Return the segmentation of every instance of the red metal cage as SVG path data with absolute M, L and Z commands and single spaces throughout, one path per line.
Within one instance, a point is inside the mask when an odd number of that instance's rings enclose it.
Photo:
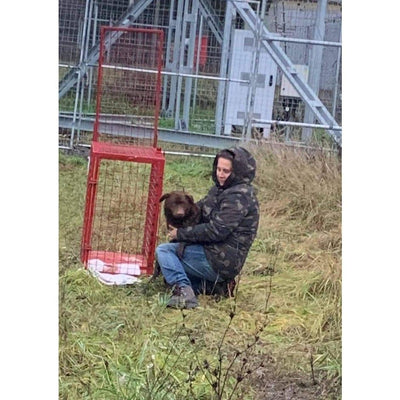
M 152 273 L 157 234 L 165 159 L 161 149 L 157 148 L 157 138 L 161 90 L 161 74 L 163 31 L 149 29 L 102 27 L 101 33 L 96 104 L 96 116 L 90 156 L 81 251 L 81 259 L 86 268 L 95 265 L 97 271 L 111 273 L 126 273 L 135 275 Z

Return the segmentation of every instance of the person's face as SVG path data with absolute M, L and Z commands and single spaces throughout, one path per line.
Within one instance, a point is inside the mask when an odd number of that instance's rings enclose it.
M 232 163 L 230 160 L 220 157 L 218 160 L 216 172 L 217 179 L 220 185 L 223 186 L 227 178 L 231 175 L 232 171 Z

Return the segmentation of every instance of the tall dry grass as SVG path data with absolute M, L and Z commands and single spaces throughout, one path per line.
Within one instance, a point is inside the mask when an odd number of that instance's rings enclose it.
M 271 321 L 270 328 L 275 332 L 279 332 L 287 343 L 291 354 L 287 359 L 292 366 L 296 359 L 307 352 L 314 364 L 325 371 L 329 377 L 339 384 L 341 371 L 341 297 L 342 290 L 341 272 L 341 246 L 342 242 L 341 229 L 341 163 L 336 154 L 320 150 L 291 149 L 278 144 L 267 144 L 249 148 L 257 160 L 258 169 L 255 181 L 261 206 L 261 221 L 259 233 L 250 258 L 250 264 L 255 275 L 273 270 L 273 283 Z M 275 260 L 271 268 L 271 260 Z
M 341 165 L 337 155 L 321 150 L 311 150 L 286 147 L 276 144 L 264 144 L 266 145 L 249 148 L 258 161 L 258 172 L 255 182 L 266 206 L 271 207 L 270 211 L 280 214 L 285 213 L 289 218 L 300 219 L 308 229 L 322 231 L 337 227 L 341 220 Z

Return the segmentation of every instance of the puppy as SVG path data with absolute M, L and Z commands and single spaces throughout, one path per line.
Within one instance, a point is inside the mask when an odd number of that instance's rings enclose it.
M 195 204 L 192 196 L 184 192 L 176 191 L 172 191 L 174 192 L 163 194 L 160 200 L 160 202 L 164 201 L 164 213 L 168 228 L 181 228 L 196 225 L 200 219 L 200 208 Z
M 196 205 L 192 196 L 182 191 L 174 191 L 162 195 L 159 201 L 164 203 L 164 216 L 165 216 L 168 229 L 173 228 L 181 228 L 195 225 L 199 223 L 201 215 L 200 208 Z M 179 258 L 183 257 L 185 247 L 185 243 L 180 243 L 177 253 Z M 156 260 L 153 276 L 154 280 L 160 273 L 160 268 L 158 263 Z

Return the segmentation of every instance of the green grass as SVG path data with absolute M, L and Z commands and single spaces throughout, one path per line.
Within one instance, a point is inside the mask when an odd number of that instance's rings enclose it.
M 87 165 L 84 159 L 60 154 L 59 185 L 60 260 L 59 307 L 59 390 L 61 399 L 265 399 L 264 384 L 268 382 L 298 382 L 301 390 L 309 391 L 309 399 L 340 399 L 341 373 L 341 185 L 340 166 L 335 158 L 319 154 L 311 157 L 290 150 L 282 151 L 266 146 L 251 149 L 257 159 L 258 166 L 256 182 L 261 211 L 259 231 L 243 270 L 235 299 L 216 300 L 212 297 L 200 296 L 200 308 L 188 311 L 170 310 L 165 307 L 168 291 L 161 280 L 150 283 L 146 280 L 130 287 L 110 287 L 100 284 L 84 270 L 79 260 L 81 232 L 85 198 Z M 183 189 L 199 199 L 206 194 L 212 183 L 211 174 L 212 159 L 167 156 L 163 191 Z

